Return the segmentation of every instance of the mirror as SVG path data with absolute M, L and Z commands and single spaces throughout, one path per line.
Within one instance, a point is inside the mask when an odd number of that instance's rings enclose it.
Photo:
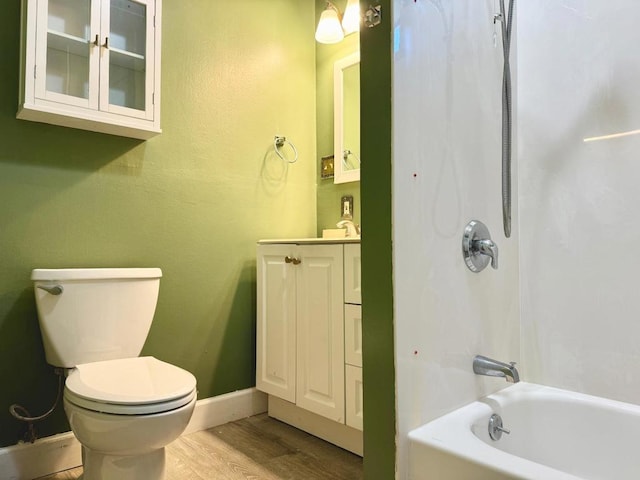
M 360 53 L 354 53 L 334 63 L 334 184 L 360 181 L 360 165 L 361 161 L 360 152 Z

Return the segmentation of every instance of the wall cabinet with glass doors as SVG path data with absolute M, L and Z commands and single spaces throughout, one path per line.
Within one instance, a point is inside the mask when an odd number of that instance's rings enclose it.
M 146 139 L 160 133 L 160 60 L 161 0 L 22 0 L 22 41 L 20 105 L 17 118 L 135 138 Z

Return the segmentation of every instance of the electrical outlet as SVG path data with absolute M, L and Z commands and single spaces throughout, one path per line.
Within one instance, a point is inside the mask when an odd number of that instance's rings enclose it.
M 344 220 L 353 220 L 353 206 L 354 200 L 352 195 L 346 195 L 341 197 L 341 218 Z

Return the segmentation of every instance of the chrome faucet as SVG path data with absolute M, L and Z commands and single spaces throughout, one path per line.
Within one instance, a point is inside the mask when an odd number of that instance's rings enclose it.
M 335 225 L 339 228 L 346 228 L 347 232 L 346 233 L 346 237 L 351 238 L 357 237 L 360 233 L 360 229 L 358 225 L 354 224 L 351 220 L 342 220 Z
M 492 241 L 488 228 L 481 221 L 473 220 L 467 224 L 463 233 L 462 244 L 462 249 L 463 257 L 468 268 L 472 271 L 477 273 L 483 270 L 490 262 L 493 269 L 498 269 L 498 247 L 494 241 Z
M 506 381 L 510 383 L 515 383 L 519 382 L 519 374 L 515 366 L 515 362 L 505 363 L 480 355 L 476 355 L 473 361 L 473 370 L 475 374 L 488 376 L 501 377 L 505 377 Z

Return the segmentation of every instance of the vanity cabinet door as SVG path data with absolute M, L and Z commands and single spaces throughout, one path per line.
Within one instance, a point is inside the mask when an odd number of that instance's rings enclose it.
M 299 407 L 344 424 L 344 352 L 343 275 L 343 245 L 300 245 L 299 249 L 301 261 L 297 277 L 297 385 L 296 403 Z
M 296 258 L 296 245 L 286 244 L 257 245 L 257 303 L 256 348 L 257 359 L 256 370 L 256 388 L 262 391 L 293 403 L 296 401 L 296 295 L 298 268 L 289 259 Z
M 22 0 L 22 14 L 23 18 L 20 105 L 17 118 L 143 139 L 160 133 L 159 110 L 160 72 L 160 20 L 161 0 Z

